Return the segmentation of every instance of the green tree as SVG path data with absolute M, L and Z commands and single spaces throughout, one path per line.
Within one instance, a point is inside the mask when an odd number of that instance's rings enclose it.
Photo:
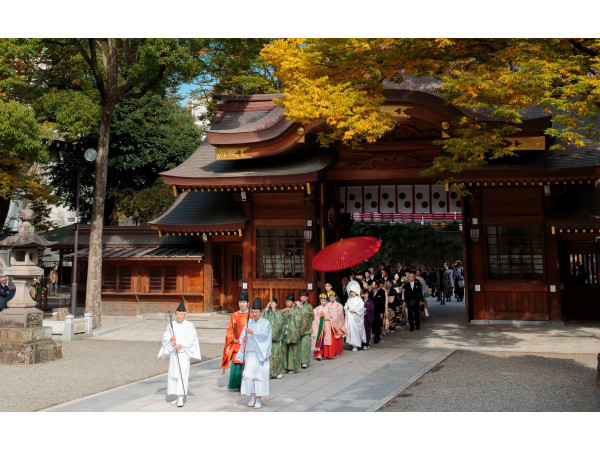
M 192 97 L 200 101 L 208 107 L 204 119 L 210 118 L 215 110 L 215 103 L 212 98 L 212 94 L 227 94 L 248 95 L 280 92 L 281 86 L 278 79 L 273 76 L 274 69 L 264 60 L 261 54 L 262 49 L 273 41 L 272 39 L 258 38 L 244 38 L 240 39 L 225 38 L 208 40 L 202 51 L 201 63 L 203 67 L 200 75 L 193 82 L 198 86 L 192 93 Z
M 36 226 L 44 223 L 45 204 L 54 200 L 49 188 L 43 184 L 36 170 L 37 164 L 47 160 L 47 148 L 43 143 L 43 137 L 48 135 L 36 121 L 34 111 L 29 107 L 12 100 L 0 100 L 0 224 L 4 224 L 7 217 L 10 201 L 25 199 L 36 202 Z
M 107 196 L 105 206 L 105 224 L 109 224 L 124 218 L 124 211 L 130 210 L 124 205 L 119 207 L 119 199 L 130 201 L 137 193 L 153 186 L 160 172 L 171 169 L 184 161 L 201 144 L 202 130 L 194 124 L 194 118 L 176 102 L 156 94 L 148 94 L 144 98 L 125 100 L 116 107 L 110 135 L 110 147 L 108 164 L 110 175 L 107 179 Z M 76 170 L 72 165 L 57 162 L 51 164 L 47 173 L 57 193 L 69 207 L 74 208 Z M 91 216 L 94 177 L 92 164 L 83 163 L 82 168 L 80 199 L 80 216 L 83 221 L 89 221 Z M 92 134 L 82 139 L 71 149 L 78 154 L 80 159 L 84 149 L 95 146 L 98 134 Z M 136 217 L 152 216 L 163 211 L 154 209 L 156 205 L 142 202 L 137 204 Z M 166 198 L 161 198 L 157 204 L 169 206 L 175 200 L 171 190 L 159 189 L 155 194 L 160 195 L 168 194 Z M 146 214 L 142 209 L 144 204 L 150 209 Z
M 140 99 L 150 92 L 164 93 L 184 82 L 189 82 L 201 72 L 200 53 L 207 42 L 201 39 L 95 38 L 85 39 L 74 38 L 70 39 L 15 39 L 3 40 L 0 57 L 3 64 L 0 68 L 8 66 L 13 69 L 9 88 L 12 94 L 32 104 L 43 94 L 55 89 L 59 91 L 76 91 L 90 98 L 99 108 L 99 119 L 97 125 L 97 158 L 95 163 L 93 201 L 92 205 L 86 300 L 86 311 L 94 313 L 93 325 L 98 328 L 101 324 L 101 314 L 102 228 L 104 220 L 110 134 L 116 106 L 128 99 Z M 57 131 L 72 138 L 70 126 L 77 124 L 79 120 L 68 120 L 69 115 L 60 113 L 73 108 L 71 103 L 49 102 L 56 107 L 50 120 L 55 123 Z M 90 117 L 90 110 L 84 110 L 74 118 Z M 17 63 L 21 64 L 27 70 L 15 71 Z
M 480 121 L 467 120 L 466 115 L 453 124 L 450 138 L 439 142 L 442 150 L 427 173 L 443 174 L 448 177 L 467 168 L 481 166 L 488 160 L 512 154 L 515 150 L 503 138 L 519 130 L 523 109 L 536 105 L 560 113 L 554 116 L 555 126 L 545 132 L 556 140 L 555 148 L 570 145 L 582 146 L 585 138 L 596 138 L 598 132 L 583 119 L 597 116 L 600 111 L 600 40 L 594 39 L 282 39 L 274 42 L 261 52 L 268 63 L 276 69 L 275 76 L 283 83 L 285 96 L 276 102 L 285 108 L 287 116 L 295 122 L 306 123 L 316 119 L 322 120 L 329 128 L 319 136 L 323 145 L 337 140 L 356 146 L 365 141 L 372 142 L 392 127 L 393 121 L 389 114 L 379 108 L 384 101 L 382 81 L 402 82 L 404 75 L 433 77 L 443 82 L 441 93 L 448 102 L 462 109 L 477 110 L 488 108 L 491 116 L 505 125 L 490 128 Z
M 370 267 L 378 267 L 381 261 L 395 266 L 397 262 L 422 265 L 428 267 L 441 265 L 445 262 L 453 262 L 457 260 L 462 260 L 462 233 L 459 229 L 458 223 L 452 223 L 439 229 L 429 225 L 423 225 L 413 224 L 399 225 L 354 223 L 351 230 L 352 234 L 356 236 L 369 236 L 376 237 L 381 240 L 382 244 L 377 254 L 373 257 L 355 268 L 355 270 L 364 272 Z

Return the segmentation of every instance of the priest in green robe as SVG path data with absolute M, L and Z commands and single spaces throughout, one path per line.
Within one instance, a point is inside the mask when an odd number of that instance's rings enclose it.
M 277 309 L 277 299 L 272 296 L 272 301 L 268 304 L 262 316 L 271 324 L 272 336 L 272 343 L 270 359 L 270 374 L 271 378 L 281 379 L 283 372 L 283 352 L 282 347 L 284 335 L 284 320 L 281 311 Z
M 305 290 L 300 293 L 300 306 L 302 319 L 301 330 L 301 344 L 300 352 L 301 368 L 306 369 L 310 363 L 312 351 L 312 341 L 311 337 L 312 329 L 312 324 L 314 317 L 313 308 L 308 301 L 308 292 Z
M 292 293 L 286 297 L 285 308 L 282 310 L 284 334 L 282 347 L 283 359 L 283 367 L 286 373 L 294 374 L 300 367 L 300 342 L 301 336 L 300 334 L 301 328 L 300 328 L 302 319 L 300 309 L 295 303 L 295 295 Z

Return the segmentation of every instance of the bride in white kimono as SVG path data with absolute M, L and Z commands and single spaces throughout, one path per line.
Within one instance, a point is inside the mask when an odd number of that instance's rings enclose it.
M 176 313 L 176 321 L 168 324 L 167 328 L 162 337 L 162 346 L 157 357 L 163 357 L 170 354 L 170 359 L 168 372 L 167 395 L 176 395 L 179 397 L 171 403 L 181 408 L 184 404 L 184 396 L 187 396 L 190 367 L 190 358 L 201 360 L 201 354 L 195 327 L 192 323 L 185 320 L 186 314 L 185 304 L 182 299 Z
M 357 347 L 362 347 L 362 342 L 366 342 L 366 336 L 364 324 L 364 316 L 365 312 L 364 303 L 360 295 L 361 293 L 361 289 L 359 283 L 355 281 L 352 281 L 347 284 L 348 299 L 344 307 L 346 314 L 345 318 L 346 332 L 346 342 L 354 347 L 351 351 L 357 351 Z

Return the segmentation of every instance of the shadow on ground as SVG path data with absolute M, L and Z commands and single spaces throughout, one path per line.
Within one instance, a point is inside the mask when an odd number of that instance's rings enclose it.
M 587 354 L 529 354 L 501 352 L 483 352 L 457 351 L 385 405 L 378 411 L 389 412 L 411 411 L 466 412 L 485 412 L 489 411 L 506 412 L 531 412 L 548 411 L 561 412 L 600 411 L 600 390 L 596 378 L 597 355 Z

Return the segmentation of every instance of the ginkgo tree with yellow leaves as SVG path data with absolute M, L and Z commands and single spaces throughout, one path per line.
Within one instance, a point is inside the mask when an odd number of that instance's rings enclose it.
M 405 75 L 435 78 L 443 83 L 439 92 L 447 102 L 463 110 L 486 110 L 490 117 L 502 122 L 504 126 L 490 128 L 483 122 L 462 117 L 458 119 L 452 137 L 437 142 L 442 150 L 426 173 L 449 177 L 467 168 L 481 166 L 488 160 L 512 154 L 514 148 L 506 147 L 505 137 L 519 131 L 523 110 L 535 106 L 554 113 L 554 126 L 545 132 L 554 139 L 552 148 L 562 148 L 569 145 L 583 146 L 585 139 L 596 138 L 598 132 L 587 119 L 598 115 L 600 108 L 600 39 L 472 39 L 280 39 L 263 48 L 262 55 L 275 70 L 274 76 L 284 85 L 284 97 L 275 100 L 285 111 L 290 120 L 304 124 L 314 120 L 322 120 L 328 127 L 318 136 L 323 146 L 337 140 L 352 146 L 375 141 L 393 126 L 392 116 L 380 107 L 384 101 L 383 80 L 400 83 Z

